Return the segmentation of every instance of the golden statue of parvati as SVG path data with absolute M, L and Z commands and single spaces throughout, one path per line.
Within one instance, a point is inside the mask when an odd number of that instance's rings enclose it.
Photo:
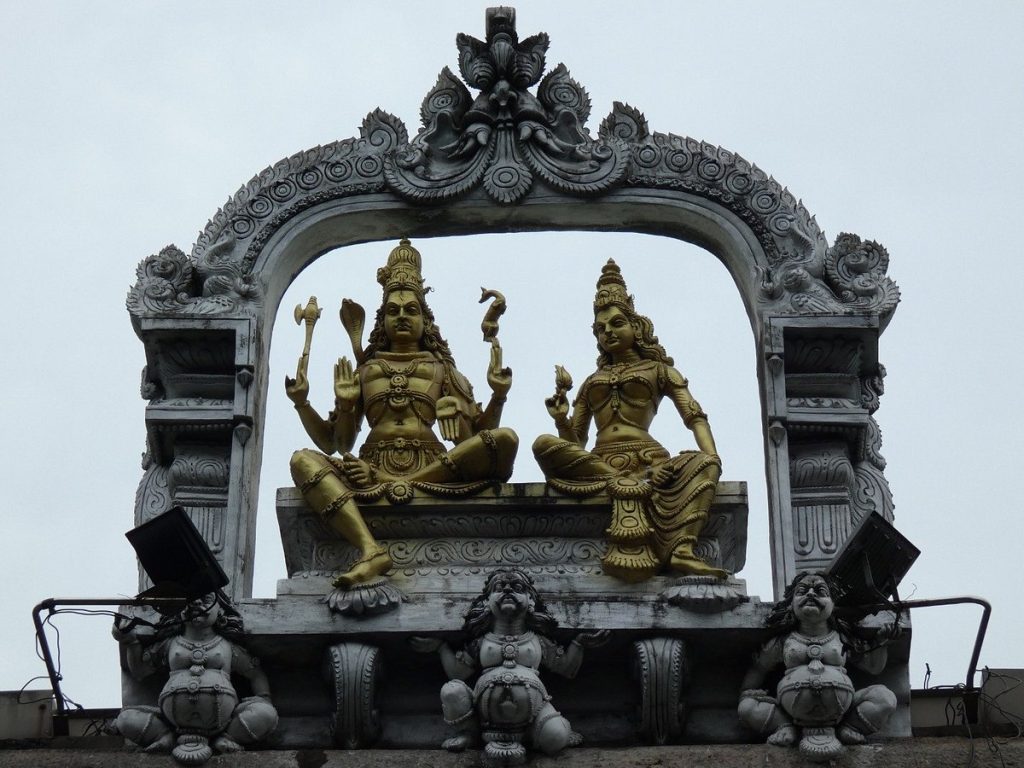
M 582 385 L 570 411 L 566 394 L 572 387 L 572 379 L 562 366 L 556 366 L 556 393 L 545 401 L 559 435 L 542 435 L 534 442 L 534 454 L 550 485 L 563 493 L 586 496 L 605 490 L 612 499 L 612 520 L 607 532 L 609 548 L 602 561 L 603 570 L 627 581 L 640 581 L 665 568 L 682 574 L 727 577 L 727 573 L 704 562 L 693 551 L 716 492 L 721 466 L 707 416 L 690 393 L 687 380 L 673 367 L 673 362 L 654 334 L 652 321 L 636 312 L 618 266 L 611 259 L 602 269 L 594 302 L 594 331 L 599 347 L 598 368 Z M 672 455 L 648 433 L 660 402 L 667 396 L 693 434 L 699 449 Z M 597 424 L 596 442 L 592 450 L 585 450 L 591 421 Z
M 345 299 L 340 315 L 353 343 L 356 366 L 343 356 L 334 367 L 335 406 L 325 419 L 308 402 L 309 385 L 306 374 L 310 332 L 318 312 L 313 299 L 306 309 L 296 308 L 296 321 L 307 320 L 307 342 L 294 379 L 286 378 L 286 391 L 297 410 L 306 432 L 320 450 L 298 450 L 291 459 L 292 476 L 308 505 L 362 554 L 348 571 L 335 577 L 335 587 L 346 588 L 373 580 L 393 567 L 387 549 L 374 539 L 355 502 L 388 498 L 393 504 L 408 501 L 415 488 L 433 495 L 452 496 L 474 494 L 491 483 L 505 481 L 511 474 L 519 440 L 512 430 L 499 427 L 502 408 L 511 385 L 511 370 L 502 366 L 502 352 L 497 340 L 497 316 L 505 308 L 501 295 L 489 290 L 483 298 L 497 298 L 486 314 L 483 331 L 492 348 L 487 378 L 492 394 L 486 409 L 475 401 L 469 381 L 461 374 L 425 300 L 420 253 L 405 238 L 390 253 L 386 266 L 377 271 L 384 295 L 365 349 L 361 346 L 363 308 Z M 370 429 L 357 457 L 350 454 L 365 417 Z M 442 438 L 455 444 L 448 451 L 432 430 L 436 421 Z

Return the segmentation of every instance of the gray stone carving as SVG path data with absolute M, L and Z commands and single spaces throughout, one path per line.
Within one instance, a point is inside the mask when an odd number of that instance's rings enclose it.
M 440 639 L 422 637 L 413 639 L 413 648 L 421 652 L 437 651 L 449 680 L 440 691 L 444 720 L 456 733 L 444 741 L 443 748 L 458 752 L 483 741 L 485 766 L 516 766 L 525 762 L 527 745 L 550 756 L 582 742 L 582 738 L 554 707 L 539 673 L 542 666 L 565 677 L 574 678 L 581 667 L 585 647 L 594 647 L 607 641 L 607 631 L 578 634 L 567 647 L 557 644 L 551 636 L 558 623 L 550 615 L 529 574 L 517 568 L 502 568 L 491 573 L 466 615 L 463 628 L 469 639 L 465 648 L 457 652 Z M 475 677 L 472 687 L 465 682 Z
M 131 314 L 187 312 L 198 315 L 209 315 L 253 308 L 260 300 L 261 290 L 252 274 L 243 272 L 234 261 L 216 258 L 218 254 L 230 251 L 230 240 L 223 240 L 219 247 L 208 249 L 205 260 L 191 259 L 175 246 L 170 245 L 141 262 L 137 269 L 137 283 L 130 291 L 127 301 L 127 308 Z
M 824 572 L 798 574 L 764 622 L 776 634 L 760 648 L 742 682 L 738 714 L 744 725 L 766 737 L 769 744 L 781 747 L 798 746 L 801 756 L 813 762 L 831 762 L 842 756 L 845 745 L 862 744 L 883 726 L 898 705 L 895 694 L 882 683 L 857 689 L 846 671 L 855 667 L 870 675 L 879 675 L 887 665 L 887 647 L 901 632 L 898 622 L 883 625 L 869 641 L 857 633 L 857 628 L 834 618 L 833 586 Z M 785 670 L 772 695 L 762 686 L 778 666 Z
M 731 610 L 748 599 L 744 585 L 734 580 L 722 580 L 707 576 L 686 576 L 679 578 L 676 583 L 661 592 L 661 597 L 670 604 L 701 613 L 720 613 Z
M 486 42 L 461 33 L 457 38 L 460 71 L 466 82 L 481 92 L 474 100 L 464 85 L 445 67 L 420 109 L 424 130 L 385 159 L 385 177 L 390 187 L 404 197 L 422 202 L 459 197 L 480 185 L 493 200 L 504 205 L 520 201 L 533 185 L 535 175 L 560 192 L 579 195 L 599 194 L 623 180 L 630 156 L 625 142 L 613 136 L 592 140 L 584 127 L 590 112 L 590 98 L 561 63 L 546 75 L 534 95 L 528 89 L 538 83 L 544 70 L 549 38 L 544 32 L 520 41 L 515 28 L 515 11 L 511 8 L 488 8 Z
M 676 638 L 657 637 L 635 641 L 633 645 L 634 676 L 640 685 L 640 702 L 638 716 L 638 730 L 645 740 L 658 745 L 670 744 L 681 736 L 685 724 L 686 710 L 682 699 L 688 674 L 687 649 L 685 642 Z
M 122 644 L 127 672 L 137 680 L 167 672 L 155 704 L 127 705 L 116 718 L 115 727 L 125 738 L 149 752 L 170 752 L 175 760 L 184 765 L 202 765 L 216 753 L 234 753 L 265 738 L 278 724 L 278 713 L 271 703 L 268 679 L 259 662 L 245 647 L 244 627 L 238 611 L 220 594 L 213 593 L 189 601 L 182 614 L 166 617 L 154 625 L 118 621 L 113 628 L 114 637 Z M 242 698 L 232 682 L 240 676 L 248 680 L 252 695 Z
M 384 673 L 380 650 L 374 646 L 353 642 L 346 642 L 328 647 L 324 666 L 326 675 L 333 685 L 334 699 L 334 715 L 331 722 L 331 730 L 335 745 L 348 749 L 362 748 L 373 744 L 380 732 L 380 718 L 376 702 L 378 685 Z

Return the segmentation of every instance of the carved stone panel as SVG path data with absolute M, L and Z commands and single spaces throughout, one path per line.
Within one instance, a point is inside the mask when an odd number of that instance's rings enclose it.
M 676 741 L 681 735 L 685 726 L 686 712 L 682 698 L 688 675 L 687 647 L 684 641 L 675 638 L 657 637 L 636 641 L 633 645 L 634 676 L 640 686 L 640 702 L 638 716 L 638 729 L 642 738 L 656 745 L 664 745 Z
M 566 572 L 597 573 L 607 546 L 604 533 L 611 516 L 610 499 L 599 495 L 582 501 L 559 495 L 539 483 L 504 486 L 464 500 L 445 500 L 423 496 L 398 509 L 386 503 L 363 505 L 362 512 L 374 537 L 387 545 L 396 569 L 410 575 L 448 569 L 515 566 L 539 573 L 556 569 Z M 329 573 L 348 566 L 359 554 L 308 509 L 295 488 L 278 490 L 278 515 L 289 575 Z M 711 564 L 734 573 L 742 569 L 746 553 L 746 484 L 722 482 L 706 526 L 694 550 Z
M 334 689 L 334 714 L 331 725 L 334 743 L 338 746 L 347 749 L 363 748 L 371 745 L 377 738 L 380 732 L 380 718 L 377 706 L 377 691 L 383 672 L 383 666 L 380 648 L 362 643 L 348 642 L 328 647 L 324 666 L 325 674 Z

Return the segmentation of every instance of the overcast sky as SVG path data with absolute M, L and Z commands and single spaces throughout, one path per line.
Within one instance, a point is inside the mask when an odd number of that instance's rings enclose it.
M 8 299 L 0 338 L 7 373 L 0 380 L 4 533 L 0 540 L 0 689 L 16 689 L 45 670 L 34 654 L 30 608 L 47 596 L 129 596 L 136 592 L 135 556 L 127 543 L 144 442 L 144 403 L 137 392 L 144 355 L 123 305 L 137 262 L 172 242 L 188 252 L 198 231 L 235 190 L 264 167 L 297 151 L 357 134 L 362 118 L 378 105 L 418 130 L 419 103 L 445 65 L 456 69 L 455 33 L 484 37 L 484 4 L 459 3 L 69 2 L 0 2 L 0 248 Z M 976 594 L 993 601 L 994 613 L 981 660 L 990 667 L 1024 667 L 1019 594 L 1021 422 L 1019 404 L 1022 264 L 1018 232 L 1024 195 L 1024 4 L 1013 2 L 824 3 L 540 2 L 518 2 L 519 35 L 549 32 L 548 68 L 562 61 L 593 98 L 592 132 L 618 99 L 643 110 L 652 129 L 708 140 L 757 163 L 802 199 L 831 240 L 844 230 L 885 244 L 903 298 L 878 352 L 889 373 L 879 413 L 899 529 L 923 551 L 901 590 L 918 598 Z M 484 392 L 487 348 L 479 339 L 479 285 L 501 289 L 509 299 L 501 336 L 515 380 L 503 423 L 518 430 L 524 445 L 514 480 L 542 479 L 525 446 L 550 425 L 541 400 L 552 390 L 552 365 L 563 362 L 580 382 L 593 367 L 590 305 L 599 268 L 610 255 L 618 259 L 630 289 L 710 417 L 728 479 L 751 485 L 747 590 L 771 600 L 763 458 L 753 339 L 736 287 L 715 257 L 689 244 L 637 235 L 561 233 L 419 241 L 433 307 L 462 371 Z M 348 349 L 334 312 L 343 295 L 374 309 L 381 295 L 373 276 L 394 243 L 376 243 L 326 255 L 299 276 L 282 303 L 272 351 L 271 394 L 259 513 L 255 595 L 271 598 L 284 568 L 273 508 L 273 488 L 290 484 L 286 462 L 292 450 L 309 445 L 279 385 L 302 348 L 302 333 L 290 319 L 291 308 L 315 292 L 325 310 L 311 353 L 312 401 L 324 411 L 331 401 L 331 363 Z M 104 618 L 60 617 L 66 692 L 87 707 L 118 705 L 117 652 Z M 929 663 L 934 685 L 963 682 L 977 625 L 977 608 L 915 612 L 910 682 L 918 688 Z M 655 433 L 674 451 L 693 446 L 669 408 L 660 414 Z

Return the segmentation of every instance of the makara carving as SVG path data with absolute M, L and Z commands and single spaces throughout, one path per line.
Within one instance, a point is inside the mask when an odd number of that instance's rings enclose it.
M 594 332 L 598 342 L 598 368 L 581 386 L 570 415 L 567 394 L 574 384 L 563 367 L 556 366 L 556 392 L 545 402 L 559 435 L 542 435 L 534 442 L 534 453 L 550 485 L 563 493 L 585 496 L 606 490 L 612 500 L 612 520 L 607 532 L 610 547 L 601 562 L 605 571 L 628 581 L 644 580 L 662 569 L 688 575 L 726 577 L 725 571 L 708 565 L 694 550 L 716 492 L 722 466 L 706 414 L 689 392 L 687 380 L 680 374 L 654 334 L 651 320 L 637 313 L 617 265 L 609 259 L 599 279 L 594 304 Z M 696 440 L 699 450 L 672 455 L 647 432 L 662 399 L 668 397 Z M 591 421 L 597 422 L 596 444 L 590 451 L 585 449 Z
M 573 731 L 568 721 L 555 709 L 538 672 L 542 666 L 566 677 L 574 677 L 582 664 L 584 648 L 599 645 L 607 639 L 607 631 L 578 634 L 568 646 L 559 646 L 550 636 L 557 626 L 527 573 L 515 568 L 495 570 L 486 580 L 482 593 L 475 599 L 465 617 L 464 628 L 470 642 L 458 653 L 442 640 L 433 638 L 413 638 L 413 648 L 421 652 L 437 651 L 449 680 L 440 692 L 444 719 L 457 732 L 442 745 L 450 751 L 460 751 L 483 740 L 485 763 L 494 766 L 518 765 L 525 762 L 527 745 L 550 756 L 582 742 L 582 737 Z M 479 674 L 472 688 L 464 681 Z
M 347 299 L 341 309 L 342 321 L 351 337 L 356 365 L 342 357 L 334 368 L 334 408 L 325 419 L 310 405 L 307 372 L 311 332 L 319 313 L 314 303 L 296 311 L 296 319 L 306 324 L 306 343 L 294 379 L 286 378 L 286 389 L 308 434 L 320 451 L 298 450 L 290 460 L 293 479 L 311 508 L 360 552 L 359 559 L 333 581 L 338 590 L 330 599 L 332 608 L 354 612 L 382 610 L 397 604 L 397 590 L 393 596 L 381 579 L 393 565 L 391 555 L 371 534 L 356 503 L 384 498 L 396 505 L 409 501 L 416 491 L 443 496 L 470 495 L 510 476 L 519 441 L 513 431 L 499 426 L 503 405 L 512 382 L 511 371 L 502 365 L 502 351 L 497 339 L 497 320 L 505 301 L 497 294 L 483 321 L 484 338 L 492 345 L 487 379 L 492 394 L 486 409 L 475 401 L 470 383 L 460 372 L 426 302 L 419 252 L 405 239 L 389 255 L 387 266 L 377 271 L 384 297 L 366 347 L 362 347 L 363 308 Z M 371 428 L 357 458 L 350 453 L 364 418 Z M 436 422 L 444 439 L 456 444 L 448 452 L 432 430 Z M 349 593 L 353 589 L 370 597 L 353 599 Z
M 123 708 L 115 724 L 120 734 L 148 752 L 169 751 L 180 764 L 197 765 L 207 762 L 214 753 L 231 753 L 264 739 L 277 725 L 278 715 L 270 700 L 269 684 L 258 660 L 243 647 L 244 630 L 241 617 L 222 595 L 212 593 L 191 601 L 181 614 L 164 619 L 154 627 L 146 624 L 116 623 L 113 629 L 114 636 L 123 646 L 128 670 L 133 677 L 141 679 L 162 670 L 168 670 L 168 678 L 161 691 L 156 706 L 140 705 Z M 246 677 L 253 695 L 241 699 L 232 681 L 233 675 Z
M 883 725 L 897 705 L 894 693 L 881 684 L 856 690 L 846 671 L 847 665 L 857 666 L 870 674 L 880 674 L 887 662 L 886 645 L 900 632 L 898 623 L 886 625 L 870 642 L 856 635 L 855 629 L 836 620 L 834 616 L 833 587 L 825 574 L 803 572 L 796 577 L 764 622 L 779 633 L 762 647 L 741 685 L 742 691 L 738 710 L 741 721 L 753 730 L 768 736 L 768 743 L 778 746 L 799 745 L 800 754 L 811 760 L 825 762 L 838 758 L 843 752 L 843 744 L 859 744 Z M 786 669 L 773 697 L 762 687 L 769 674 L 779 667 Z

